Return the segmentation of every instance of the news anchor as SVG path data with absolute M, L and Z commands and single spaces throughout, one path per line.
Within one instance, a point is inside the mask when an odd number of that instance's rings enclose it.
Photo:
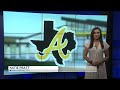
M 87 42 L 86 42 L 84 46 L 85 46 L 84 51 L 84 58 L 87 62 L 87 66 L 96 66 L 97 70 L 96 72 L 85 72 L 85 78 L 83 79 L 107 79 L 107 75 L 105 61 L 106 63 L 109 59 L 109 48 L 110 46 L 107 42 L 103 41 L 102 36 L 102 32 L 100 28 L 98 27 L 94 27 L 91 32 L 90 40 Z M 89 52 L 89 56 L 88 54 Z

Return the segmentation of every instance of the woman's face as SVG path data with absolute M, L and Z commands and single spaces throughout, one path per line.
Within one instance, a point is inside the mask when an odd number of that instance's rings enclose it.
M 94 32 L 94 39 L 97 40 L 100 38 L 100 32 L 97 28 Z

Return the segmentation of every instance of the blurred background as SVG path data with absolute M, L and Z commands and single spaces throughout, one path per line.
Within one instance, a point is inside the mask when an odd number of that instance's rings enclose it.
M 5 11 L 3 12 L 4 28 L 4 75 L 19 74 L 23 74 L 21 73 L 11 73 L 7 71 L 7 67 L 11 65 L 15 66 L 19 65 L 24 66 L 56 66 L 56 65 L 52 57 L 51 57 L 45 62 L 39 62 L 35 59 L 35 55 L 37 51 L 36 47 L 30 44 L 30 40 L 44 40 L 44 21 L 54 21 L 54 25 L 55 31 L 63 26 L 67 26 L 69 28 L 67 29 L 75 32 L 75 39 L 77 43 L 77 47 L 76 48 L 71 54 L 71 56 L 68 61 L 65 62 L 65 65 L 68 66 L 84 66 L 86 65 L 86 61 L 83 58 L 84 43 L 90 39 L 90 35 L 92 28 L 94 28 L 96 26 L 100 27 L 102 29 L 103 39 L 105 42 L 106 40 L 107 22 L 107 15 L 87 15 L 69 14 L 63 14 L 45 13 L 41 13 L 23 12 L 17 12 L 9 11 Z

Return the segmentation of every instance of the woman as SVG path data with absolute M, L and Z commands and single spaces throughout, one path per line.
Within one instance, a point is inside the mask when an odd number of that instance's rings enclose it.
M 101 29 L 99 27 L 95 27 L 94 29 L 93 27 L 91 34 L 91 38 L 89 42 L 85 43 L 84 55 L 84 59 L 88 62 L 87 65 L 88 66 L 96 66 L 97 68 L 97 72 L 85 72 L 85 79 L 107 79 L 107 76 L 105 63 L 109 58 L 109 47 L 110 47 L 107 42 L 104 42 L 102 38 L 102 36 Z M 89 57 L 88 55 L 89 52 Z

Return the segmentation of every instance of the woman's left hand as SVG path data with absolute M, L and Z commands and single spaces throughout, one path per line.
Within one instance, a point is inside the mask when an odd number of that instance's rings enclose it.
M 95 64 L 97 66 L 103 63 L 100 61 L 96 61 Z

